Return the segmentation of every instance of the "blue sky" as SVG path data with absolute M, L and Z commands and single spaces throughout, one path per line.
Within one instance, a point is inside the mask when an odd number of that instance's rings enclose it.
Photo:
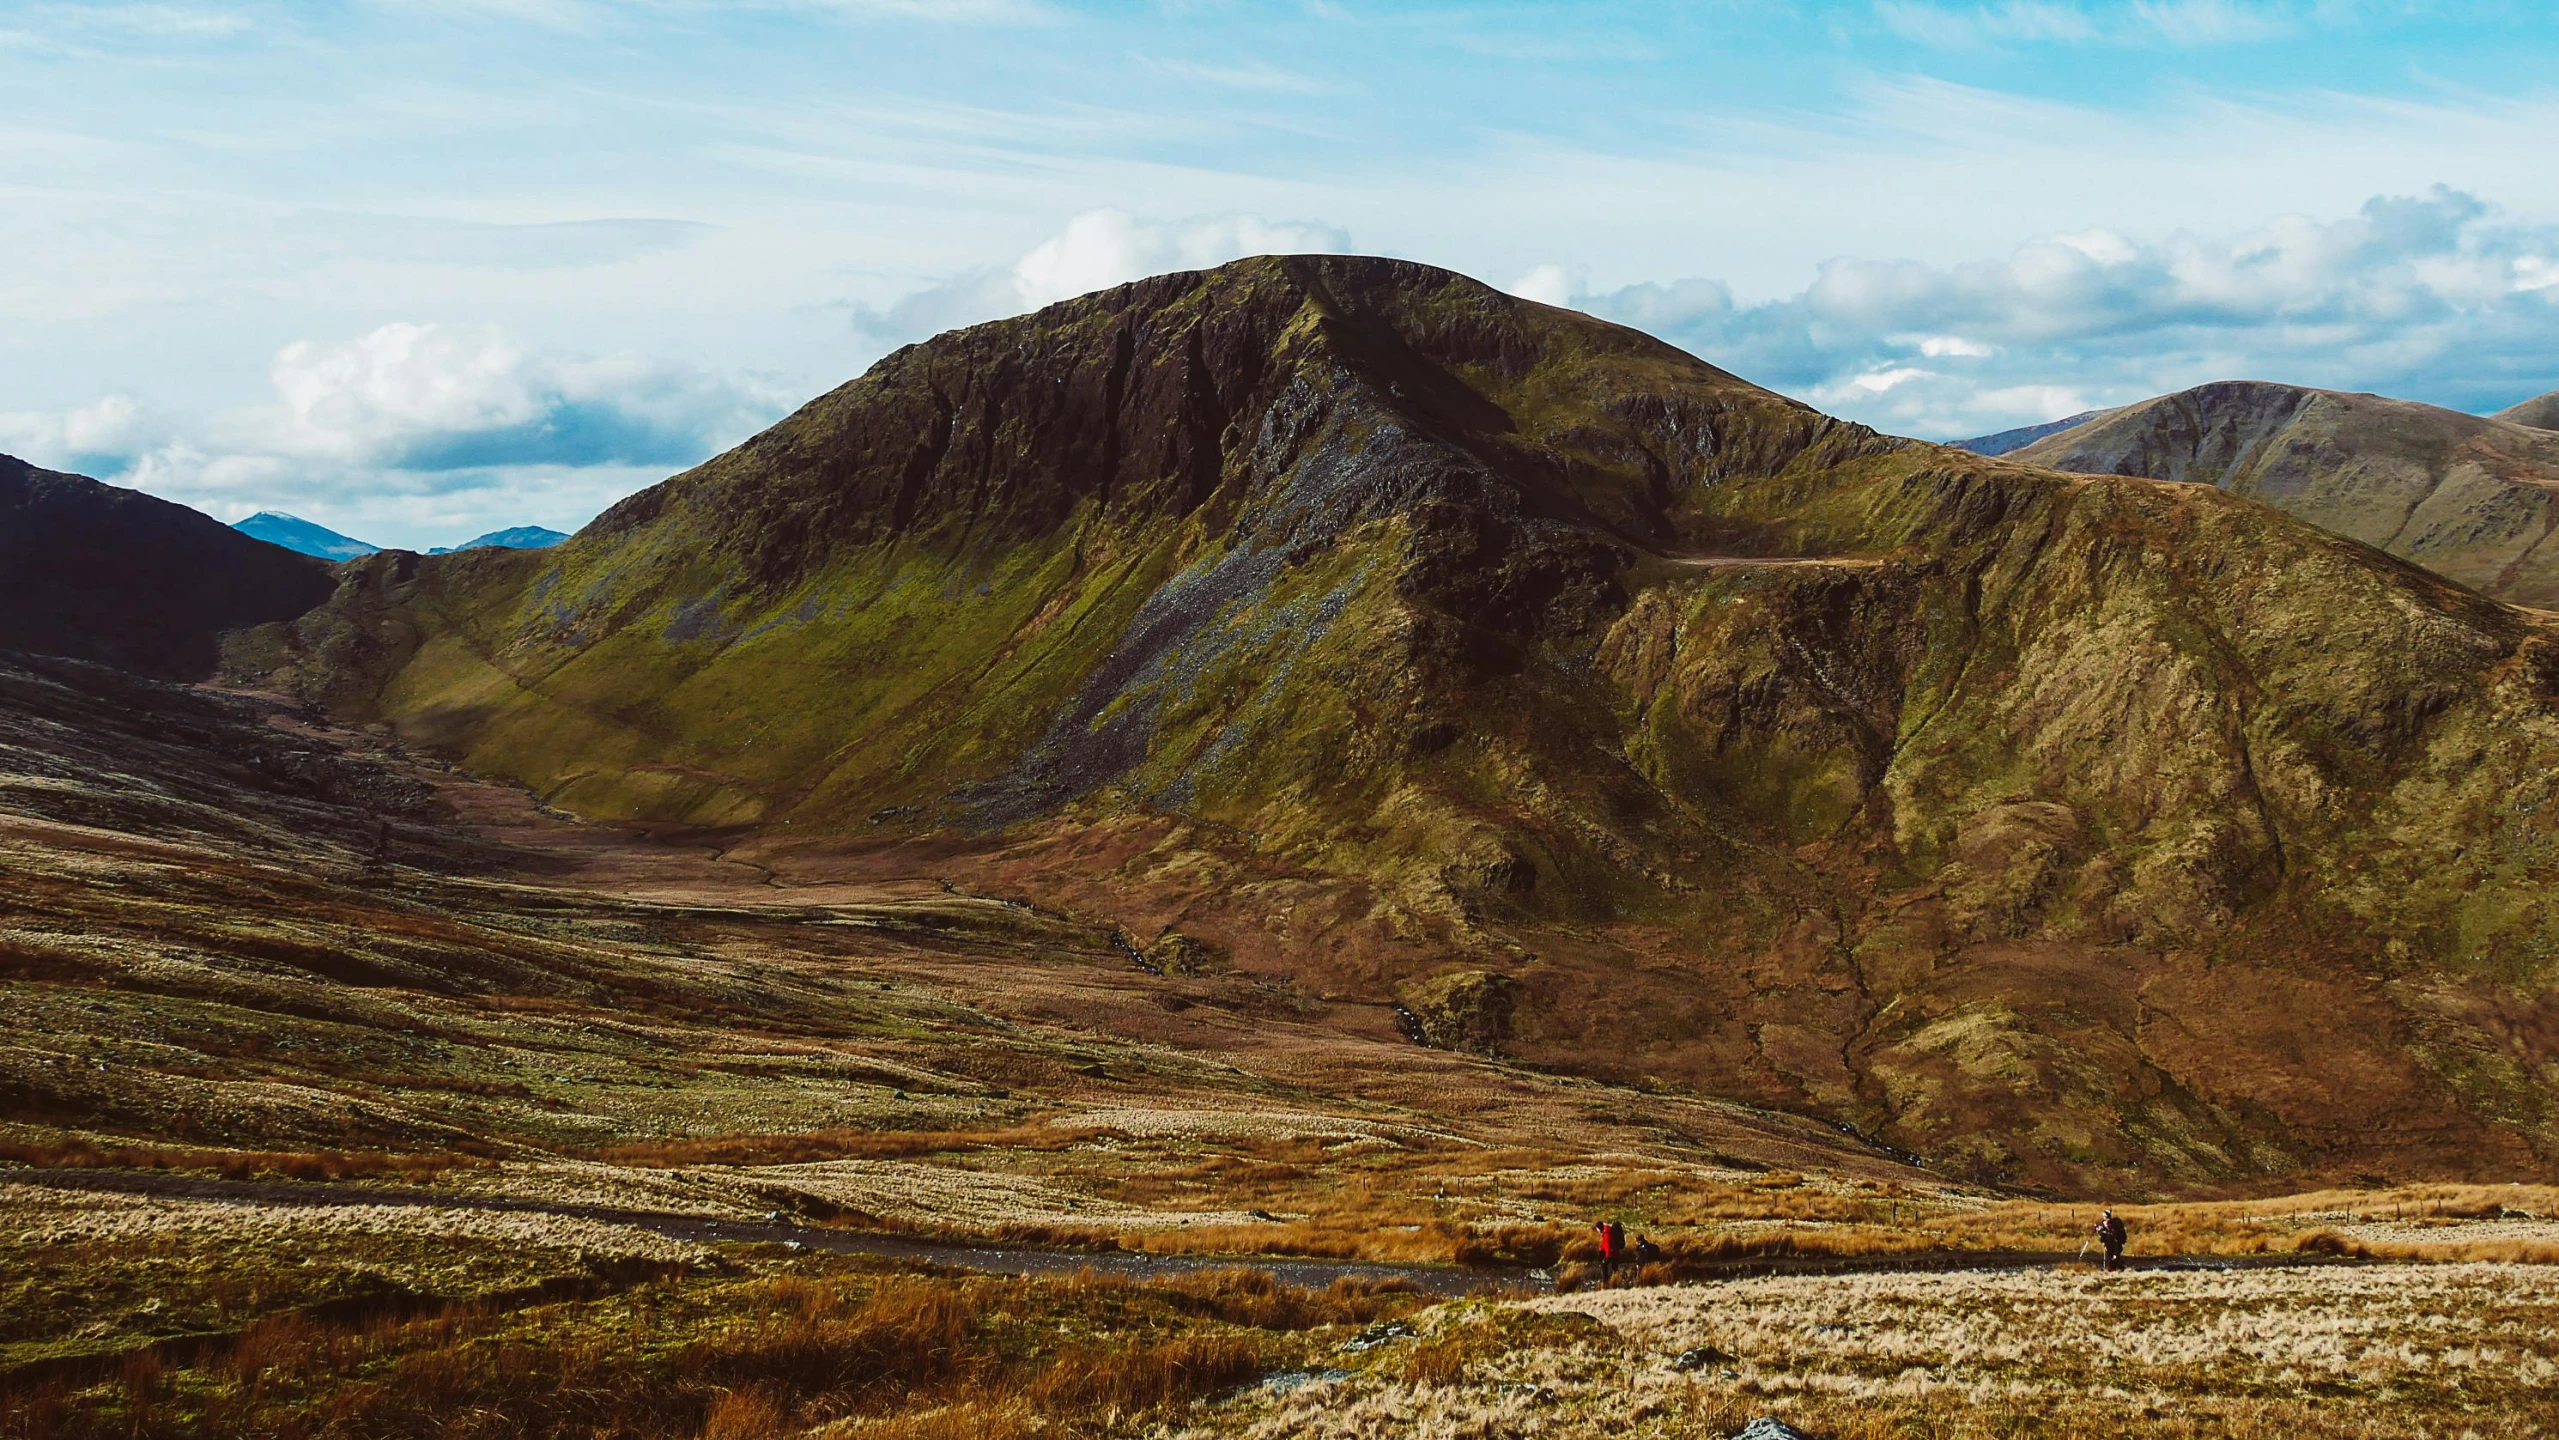
M 1074 3 L 1064 0 L 358 0 L 343 4 L 9 2 L 0 25 L 0 450 L 153 490 L 228 518 L 280 507 L 381 543 L 438 544 L 509 523 L 574 527 L 610 500 L 727 446 L 901 342 L 1146 273 L 1271 249 L 1358 249 L 1427 261 L 1653 330 L 1757 381 L 1901 434 L 1964 436 L 2234 375 L 2370 390 L 2485 411 L 2559 386 L 2559 7 L 2255 0 L 1616 4 Z

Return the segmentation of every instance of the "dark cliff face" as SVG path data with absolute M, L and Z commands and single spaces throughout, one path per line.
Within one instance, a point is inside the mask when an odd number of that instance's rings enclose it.
M 2212 487 L 2060 472 L 1872 435 L 1634 333 L 1394 261 L 1282 257 L 1147 281 L 912 346 L 749 443 L 626 503 L 560 549 L 351 566 L 337 601 L 295 627 L 297 683 L 577 812 L 717 826 L 748 853 L 887 856 L 1113 918 L 1140 939 L 1178 927 L 1263 979 L 1425 1011 L 1454 986 L 1504 1003 L 1463 1040 L 1525 1060 L 1812 1109 L 1973 1174 L 2065 1186 L 2375 1169 L 2544 1166 L 2559 1154 L 2549 827 L 2559 810 L 2559 660 L 2538 619 Z M 2240 394 L 2266 435 L 2296 434 L 2326 400 Z
M 336 586 L 327 564 L 249 537 L 187 507 L 81 477 L 42 470 L 0 455 L 0 648 L 100 661 L 153 676 L 190 680 L 208 677 L 216 667 L 220 635 L 226 630 L 294 618 L 329 598 Z
M 2508 417 L 2482 418 L 2405 401 L 2260 382 L 2219 382 L 2129 406 L 2018 450 L 2011 458 L 2063 470 L 2214 484 L 2418 563 L 2496 597 L 2541 606 L 2559 599 L 2559 553 L 2547 540 L 2559 520 L 2559 438 Z

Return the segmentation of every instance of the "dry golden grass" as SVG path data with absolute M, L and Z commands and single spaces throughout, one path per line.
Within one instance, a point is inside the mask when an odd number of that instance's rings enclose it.
M 0 1383 L 0 1436 L 23 1440 L 287 1434 L 354 1437 L 436 1434 L 487 1440 L 608 1435 L 634 1440 L 754 1439 L 811 1432 L 873 1440 L 952 1435 L 1117 1433 L 1252 1379 L 1272 1364 L 1305 1357 L 1308 1332 L 1408 1312 L 1421 1302 L 1389 1288 L 1349 1285 L 1314 1292 L 1277 1285 L 1263 1271 L 1202 1272 L 1159 1286 L 1086 1274 L 1054 1280 L 790 1272 L 747 1281 L 674 1277 L 607 1299 L 512 1312 L 462 1304 L 430 1315 L 323 1320 L 303 1313 L 253 1323 L 227 1350 L 176 1367 L 148 1350 L 99 1382 Z
M 630 1142 L 586 1150 L 580 1157 L 633 1167 L 661 1169 L 694 1166 L 767 1166 L 810 1163 L 841 1159 L 901 1159 L 993 1148 L 1051 1151 L 1092 1142 L 1096 1132 L 1065 1129 L 1036 1123 L 984 1130 L 833 1130 L 795 1134 L 722 1136 Z
M 1454 1303 L 1414 1318 L 1422 1337 L 1382 1351 L 1341 1381 L 1230 1406 L 1178 1433 L 1193 1440 L 1443 1440 L 1523 1433 L 1559 1439 L 1727 1435 L 1754 1415 L 1776 1414 L 1828 1440 L 1986 1440 L 1990 1437 L 2377 1437 L 2433 1434 L 2520 1438 L 2550 1433 L 2559 1412 L 2559 1274 L 2531 1266 L 2376 1267 L 2098 1275 L 2084 1269 L 1761 1279 L 1706 1287 L 1624 1290 L 1506 1304 Z
M 104 1143 L 81 1136 L 31 1140 L 0 1139 L 0 1164 L 38 1168 L 100 1168 L 146 1170 L 208 1171 L 232 1179 L 283 1179 L 307 1181 L 390 1179 L 419 1182 L 431 1181 L 453 1170 L 489 1165 L 487 1156 L 448 1151 L 402 1153 L 334 1150 L 293 1152 L 236 1150 L 213 1147 Z

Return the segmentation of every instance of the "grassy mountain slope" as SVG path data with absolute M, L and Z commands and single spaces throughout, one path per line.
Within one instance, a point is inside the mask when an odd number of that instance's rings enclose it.
M 2076 1189 L 2132 1182 L 2243 1186 L 2298 1172 L 2543 1170 L 2559 1150 L 2559 1020 L 2544 899 L 2559 811 L 2559 654 L 2533 618 L 2218 488 L 2065 474 L 1884 437 L 1819 415 L 1639 334 L 1393 261 L 1289 257 L 1158 278 L 905 349 L 742 447 L 624 503 L 560 549 L 364 561 L 329 607 L 260 642 L 307 692 L 587 813 L 708 826 L 777 868 L 874 863 L 983 875 L 1280 984 L 1404 1005 L 1423 1037 L 1591 1073 L 1816 1111 L 1970 1174 Z
M 2559 430 L 2559 390 L 2520 403 L 2496 414 L 2493 418 L 2516 424 L 2547 430 Z
M 2013 459 L 2063 470 L 2213 483 L 2411 560 L 2498 598 L 2545 607 L 2559 600 L 2559 548 L 2546 542 L 2559 521 L 2559 438 L 2508 416 L 2484 418 L 2406 401 L 2259 382 L 2219 382 L 2128 406 L 2014 452 Z
M 101 661 L 153 675 L 195 680 L 213 672 L 222 631 L 292 618 L 328 598 L 335 586 L 326 564 L 238 532 L 190 508 L 78 476 L 42 470 L 0 455 L 0 647 Z

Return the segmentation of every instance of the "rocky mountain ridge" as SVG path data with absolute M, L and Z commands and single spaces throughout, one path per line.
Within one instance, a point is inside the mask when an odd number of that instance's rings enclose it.
M 2559 602 L 2559 549 L 2546 542 L 2559 521 L 2559 436 L 2520 421 L 2534 401 L 2498 417 L 2480 417 L 2386 397 L 2235 380 L 2211 384 L 2114 410 L 2015 450 L 2012 459 L 2057 469 L 2215 484 L 2424 566 L 2498 598 L 2544 607 Z
M 1554 1067 L 1798 1108 L 1978 1177 L 2073 1190 L 2128 1183 L 2240 1188 L 2317 1174 L 2543 1170 L 2559 1155 L 2559 1015 L 2544 894 L 2559 856 L 2559 654 L 2539 620 L 2215 487 L 2071 474 L 1890 438 L 1821 415 L 1639 334 L 1398 261 L 1287 256 L 1156 278 L 907 348 L 737 449 L 621 504 L 559 549 L 358 561 L 331 605 L 236 651 L 279 682 L 582 814 L 697 827 L 755 864 L 959 875 L 1119 924 L 1137 951 L 1184 936 L 1186 963 L 1408 1009 L 1441 1041 Z

